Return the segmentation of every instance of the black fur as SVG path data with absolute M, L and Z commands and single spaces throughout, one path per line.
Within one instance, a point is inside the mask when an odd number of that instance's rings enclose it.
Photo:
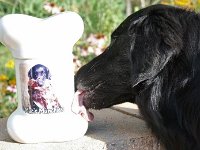
M 87 108 L 100 109 L 109 107 L 113 105 L 127 101 L 137 103 L 144 119 L 153 132 L 163 143 L 167 150 L 200 150 L 200 32 L 200 15 L 192 11 L 182 9 L 169 6 L 159 5 L 154 5 L 136 12 L 127 18 L 112 34 L 111 39 L 111 43 L 104 53 L 94 59 L 79 70 L 75 77 L 76 88 L 85 91 L 84 100 L 84 104 Z

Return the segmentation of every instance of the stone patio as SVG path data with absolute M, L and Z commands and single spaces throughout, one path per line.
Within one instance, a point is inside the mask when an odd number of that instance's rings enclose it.
M 93 111 L 95 116 L 95 120 L 89 124 L 88 130 L 85 136 L 76 140 L 72 141 L 65 142 L 59 143 L 49 143 L 27 144 L 22 144 L 14 142 L 9 136 L 6 129 L 6 124 L 7 118 L 0 119 L 0 150 L 160 150 L 162 149 L 158 141 L 151 133 L 144 122 L 139 114 L 137 106 L 135 104 L 127 103 L 122 103 L 124 104 L 117 105 L 108 109 L 97 111 Z

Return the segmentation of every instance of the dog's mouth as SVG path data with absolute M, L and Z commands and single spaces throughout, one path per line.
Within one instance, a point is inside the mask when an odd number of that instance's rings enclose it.
M 72 105 L 72 112 L 76 113 L 74 114 L 78 114 L 80 115 L 85 119 L 88 121 L 92 121 L 94 119 L 94 115 L 88 110 L 86 108 L 84 105 L 83 97 L 84 97 L 85 92 L 83 91 L 78 90 L 75 92 L 74 99 Z
M 44 84 L 44 80 L 40 79 L 36 79 L 37 82 L 39 86 L 43 86 Z

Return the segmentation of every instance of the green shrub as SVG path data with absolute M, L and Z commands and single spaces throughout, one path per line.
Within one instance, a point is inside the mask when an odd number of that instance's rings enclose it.
M 38 0 L 0 0 L 0 16 L 1 16 L 12 13 L 21 13 L 43 18 L 52 15 L 46 11 L 45 11 L 44 7 L 47 2 L 51 3 L 53 7 L 60 7 L 64 9 L 62 10 L 69 11 L 74 11 L 79 13 L 83 19 L 85 24 L 85 32 L 87 36 L 90 33 L 102 33 L 106 35 L 109 35 L 114 29 L 125 17 L 125 1 L 123 0 L 54 0 L 50 1 Z
M 5 47 L 1 46 L 0 47 L 0 85 L 0 118 L 8 116 L 17 106 L 16 95 L 16 84 L 14 66 L 14 62 L 10 53 Z

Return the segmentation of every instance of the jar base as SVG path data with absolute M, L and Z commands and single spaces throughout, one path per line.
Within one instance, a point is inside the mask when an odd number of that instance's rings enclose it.
M 61 113 L 49 114 L 26 114 L 22 113 L 21 114 L 19 110 L 17 110 L 12 113 L 8 119 L 7 124 L 7 128 L 8 132 L 12 139 L 18 142 L 23 143 L 31 143 L 52 142 L 61 142 L 73 140 L 77 139 L 81 137 L 86 133 L 88 126 L 88 122 L 79 115 L 77 115 L 71 112 L 66 113 L 66 112 Z

